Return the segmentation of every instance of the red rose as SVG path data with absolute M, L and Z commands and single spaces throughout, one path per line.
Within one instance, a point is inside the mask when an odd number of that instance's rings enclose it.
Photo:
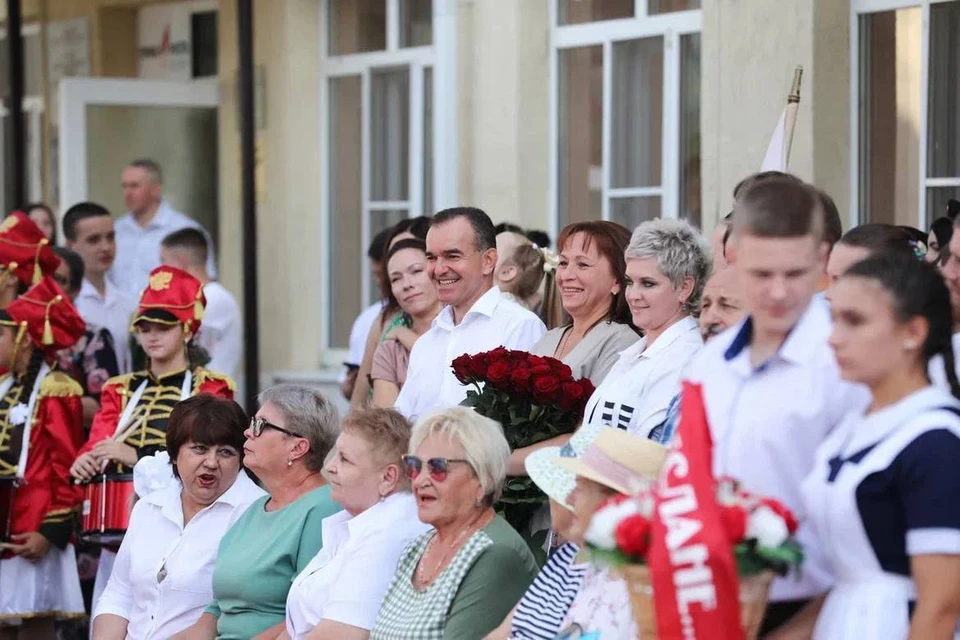
M 527 364 L 531 367 L 534 367 L 539 365 L 546 364 L 546 358 L 537 355 L 527 354 L 526 359 Z
M 552 370 L 549 365 L 545 364 L 539 364 L 531 367 L 530 370 L 531 375 L 535 378 L 545 376 L 549 376 L 553 374 Z
M 496 388 L 502 390 L 506 390 L 511 376 L 511 366 L 506 360 L 498 360 L 491 364 L 487 372 L 487 379 Z
M 747 523 L 747 511 L 738 505 L 721 506 L 721 522 L 728 539 L 732 544 L 736 544 L 742 541 L 746 533 Z
M 470 356 L 469 372 L 472 377 L 478 379 L 486 379 L 489 366 L 491 361 L 488 353 L 481 353 Z
M 578 382 L 583 390 L 583 396 L 585 400 L 589 400 L 595 391 L 595 386 L 589 378 L 585 377 L 578 381 Z
M 471 356 L 467 354 L 463 354 L 452 361 L 452 369 L 456 377 L 460 383 L 465 385 L 470 382 L 471 374 L 470 366 L 471 362 Z
M 584 399 L 584 391 L 582 386 L 576 382 L 568 382 L 561 385 L 562 393 L 560 400 L 560 407 L 565 411 L 573 411 L 578 408 Z
M 791 535 L 795 534 L 799 525 L 792 511 L 780 502 L 771 498 L 763 498 L 760 503 L 768 507 L 784 520 L 788 530 Z
M 511 387 L 518 393 L 525 393 L 529 391 L 531 376 L 530 370 L 525 368 L 517 368 L 512 371 L 510 378 Z
M 614 534 L 618 549 L 632 557 L 641 558 L 645 556 L 649 547 L 650 539 L 650 521 L 640 514 L 634 514 L 623 519 L 616 527 Z
M 550 365 L 555 375 L 564 380 L 572 380 L 572 370 L 568 365 L 557 359 L 551 359 Z
M 548 375 L 534 378 L 532 386 L 534 398 L 541 403 L 549 403 L 553 402 L 557 399 L 557 395 L 560 389 L 560 382 L 558 378 L 552 375 Z

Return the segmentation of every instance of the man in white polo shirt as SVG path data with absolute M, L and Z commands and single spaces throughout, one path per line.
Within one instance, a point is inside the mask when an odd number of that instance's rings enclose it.
M 396 409 L 412 420 L 430 411 L 457 405 L 466 398 L 466 388 L 457 381 L 451 369 L 453 359 L 463 354 L 484 352 L 502 345 L 510 349 L 529 350 L 547 330 L 536 314 L 505 298 L 493 283 L 493 275 L 497 260 L 495 227 L 489 217 L 480 208 L 458 207 L 439 212 L 434 217 L 426 238 L 427 256 L 431 278 L 437 283 L 439 298 L 445 305 L 430 329 L 417 340 L 411 353 L 406 381 L 395 404 Z
M 713 471 L 718 476 L 727 475 L 740 479 L 748 490 L 778 498 L 796 513 L 802 525 L 798 534 L 806 556 L 799 578 L 792 576 L 775 581 L 764 626 L 767 631 L 782 625 L 810 599 L 828 590 L 831 579 L 817 540 L 803 524 L 805 517 L 799 486 L 812 467 L 816 447 L 846 412 L 862 407 L 869 399 L 865 388 L 841 381 L 828 339 L 832 328 L 827 307 L 814 301 L 828 249 L 823 240 L 823 210 L 815 189 L 794 179 L 773 177 L 754 183 L 739 197 L 734 210 L 732 242 L 738 255 L 734 265 L 741 297 L 748 317 L 708 343 L 686 374 L 690 381 L 702 383 L 709 423 L 714 442 Z

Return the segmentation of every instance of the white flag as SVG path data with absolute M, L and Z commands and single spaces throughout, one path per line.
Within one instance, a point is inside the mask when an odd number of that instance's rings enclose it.
M 787 166 L 787 159 L 785 151 L 786 143 L 786 122 L 787 110 L 785 109 L 780 118 L 770 141 L 763 161 L 760 170 L 761 172 L 770 171 L 777 171 L 786 172 Z

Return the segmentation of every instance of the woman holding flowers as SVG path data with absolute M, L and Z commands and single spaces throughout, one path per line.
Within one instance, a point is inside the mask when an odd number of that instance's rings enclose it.
M 813 469 L 802 485 L 806 510 L 819 537 L 830 542 L 824 549 L 836 582 L 827 595 L 812 602 L 776 633 L 777 638 L 810 637 L 824 639 L 857 637 L 863 640 L 886 638 L 934 639 L 953 638 L 960 613 L 960 512 L 954 507 L 960 488 L 960 401 L 960 386 L 955 375 L 950 296 L 935 267 L 912 258 L 888 255 L 871 257 L 850 267 L 835 285 L 832 307 L 834 327 L 830 341 L 844 379 L 865 384 L 873 394 L 869 405 L 856 407 L 819 447 Z M 931 384 L 928 374 L 929 360 L 937 354 L 944 358 L 950 392 Z
M 638 335 L 630 325 L 631 319 L 625 296 L 626 286 L 626 264 L 624 253 L 630 239 L 630 231 L 617 223 L 606 221 L 592 221 L 568 225 L 560 233 L 558 245 L 561 249 L 555 279 L 562 306 L 571 319 L 569 324 L 550 330 L 531 350 L 532 354 L 554 357 L 569 366 L 575 378 L 589 378 L 596 386 L 602 382 L 622 351 L 638 340 Z M 508 475 L 525 475 L 524 463 L 528 455 L 540 447 L 563 445 L 571 436 L 564 435 L 513 451 L 508 464 Z

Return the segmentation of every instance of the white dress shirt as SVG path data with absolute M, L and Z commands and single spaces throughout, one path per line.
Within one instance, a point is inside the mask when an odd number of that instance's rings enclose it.
M 378 301 L 362 311 L 355 320 L 351 328 L 349 343 L 349 354 L 346 363 L 351 365 L 360 366 L 364 355 L 367 340 L 372 327 L 378 316 L 382 311 L 384 307 L 384 301 Z
M 430 329 L 417 340 L 410 355 L 407 377 L 395 404 L 395 408 L 411 420 L 430 411 L 456 406 L 466 398 L 467 387 L 461 385 L 452 372 L 451 364 L 454 359 L 466 353 L 474 354 L 491 350 L 500 346 L 517 350 L 530 350 L 546 332 L 546 326 L 534 313 L 504 298 L 498 287 L 493 287 L 475 302 L 459 324 L 454 324 L 453 308 L 449 306 L 443 308 Z
M 102 297 L 93 284 L 84 279 L 79 293 L 75 301 L 75 305 L 84 321 L 90 326 L 105 328 L 109 331 L 114 343 L 114 348 L 120 373 L 130 372 L 131 364 L 130 339 L 132 318 L 137 308 L 138 298 L 132 297 L 112 284 L 108 278 L 104 280 L 105 293 Z
M 685 368 L 704 345 L 695 319 L 687 316 L 669 327 L 647 348 L 647 338 L 643 337 L 631 346 L 624 350 L 603 381 L 590 398 L 585 408 L 583 423 L 621 428 L 631 433 L 646 437 L 665 420 L 670 403 L 680 390 L 680 380 Z
M 116 221 L 115 227 L 117 254 L 109 276 L 113 283 L 129 295 L 137 299 L 147 284 L 150 272 L 161 264 L 160 254 L 162 241 L 167 235 L 184 228 L 195 228 L 201 230 L 207 238 L 208 250 L 207 271 L 211 278 L 216 278 L 213 244 L 209 235 L 197 221 L 173 209 L 166 200 L 162 200 L 153 219 L 144 228 L 137 223 L 132 213 L 128 213 Z
M 932 383 L 936 385 L 947 392 L 951 392 L 950 386 L 946 374 L 946 370 L 943 356 L 938 354 L 930 359 L 928 365 L 928 375 Z M 952 344 L 954 355 L 955 370 L 960 377 L 960 333 L 954 333 L 952 337 Z
M 265 494 L 242 470 L 233 485 L 211 505 L 198 513 L 184 526 L 180 483 L 151 494 L 137 501 L 132 512 L 129 527 L 117 556 L 110 579 L 94 611 L 94 615 L 113 614 L 128 620 L 127 638 L 139 640 L 150 638 L 168 638 L 194 624 L 213 599 L 212 576 L 221 539 L 229 528 L 251 504 Z M 162 581 L 157 581 L 162 571 L 166 571 Z
M 409 492 L 394 494 L 355 517 L 344 511 L 328 517 L 322 521 L 322 549 L 294 580 L 287 598 L 286 631 L 293 640 L 304 638 L 323 619 L 368 630 L 373 628 L 384 596 L 394 577 L 400 556 L 408 544 L 432 527 L 419 521 L 415 499 Z
M 236 378 L 242 347 L 242 328 L 240 308 L 234 296 L 218 282 L 210 282 L 203 286 L 206 304 L 198 337 L 199 345 L 207 351 L 211 358 L 210 362 L 206 365 L 207 369 Z
M 804 562 L 799 577 L 792 575 L 774 582 L 771 593 L 772 602 L 810 598 L 829 589 L 831 580 L 823 554 L 805 514 L 800 485 L 812 469 L 817 448 L 847 412 L 869 401 L 869 391 L 863 386 L 841 381 L 832 350 L 827 343 L 832 327 L 826 306 L 813 300 L 775 355 L 759 367 L 752 366 L 750 359 L 752 323 L 749 317 L 709 342 L 691 365 L 688 379 L 702 384 L 707 416 L 713 440 L 713 470 L 716 476 L 729 475 L 741 481 L 747 490 L 779 499 L 794 512 L 801 524 L 797 537 L 804 549 Z

